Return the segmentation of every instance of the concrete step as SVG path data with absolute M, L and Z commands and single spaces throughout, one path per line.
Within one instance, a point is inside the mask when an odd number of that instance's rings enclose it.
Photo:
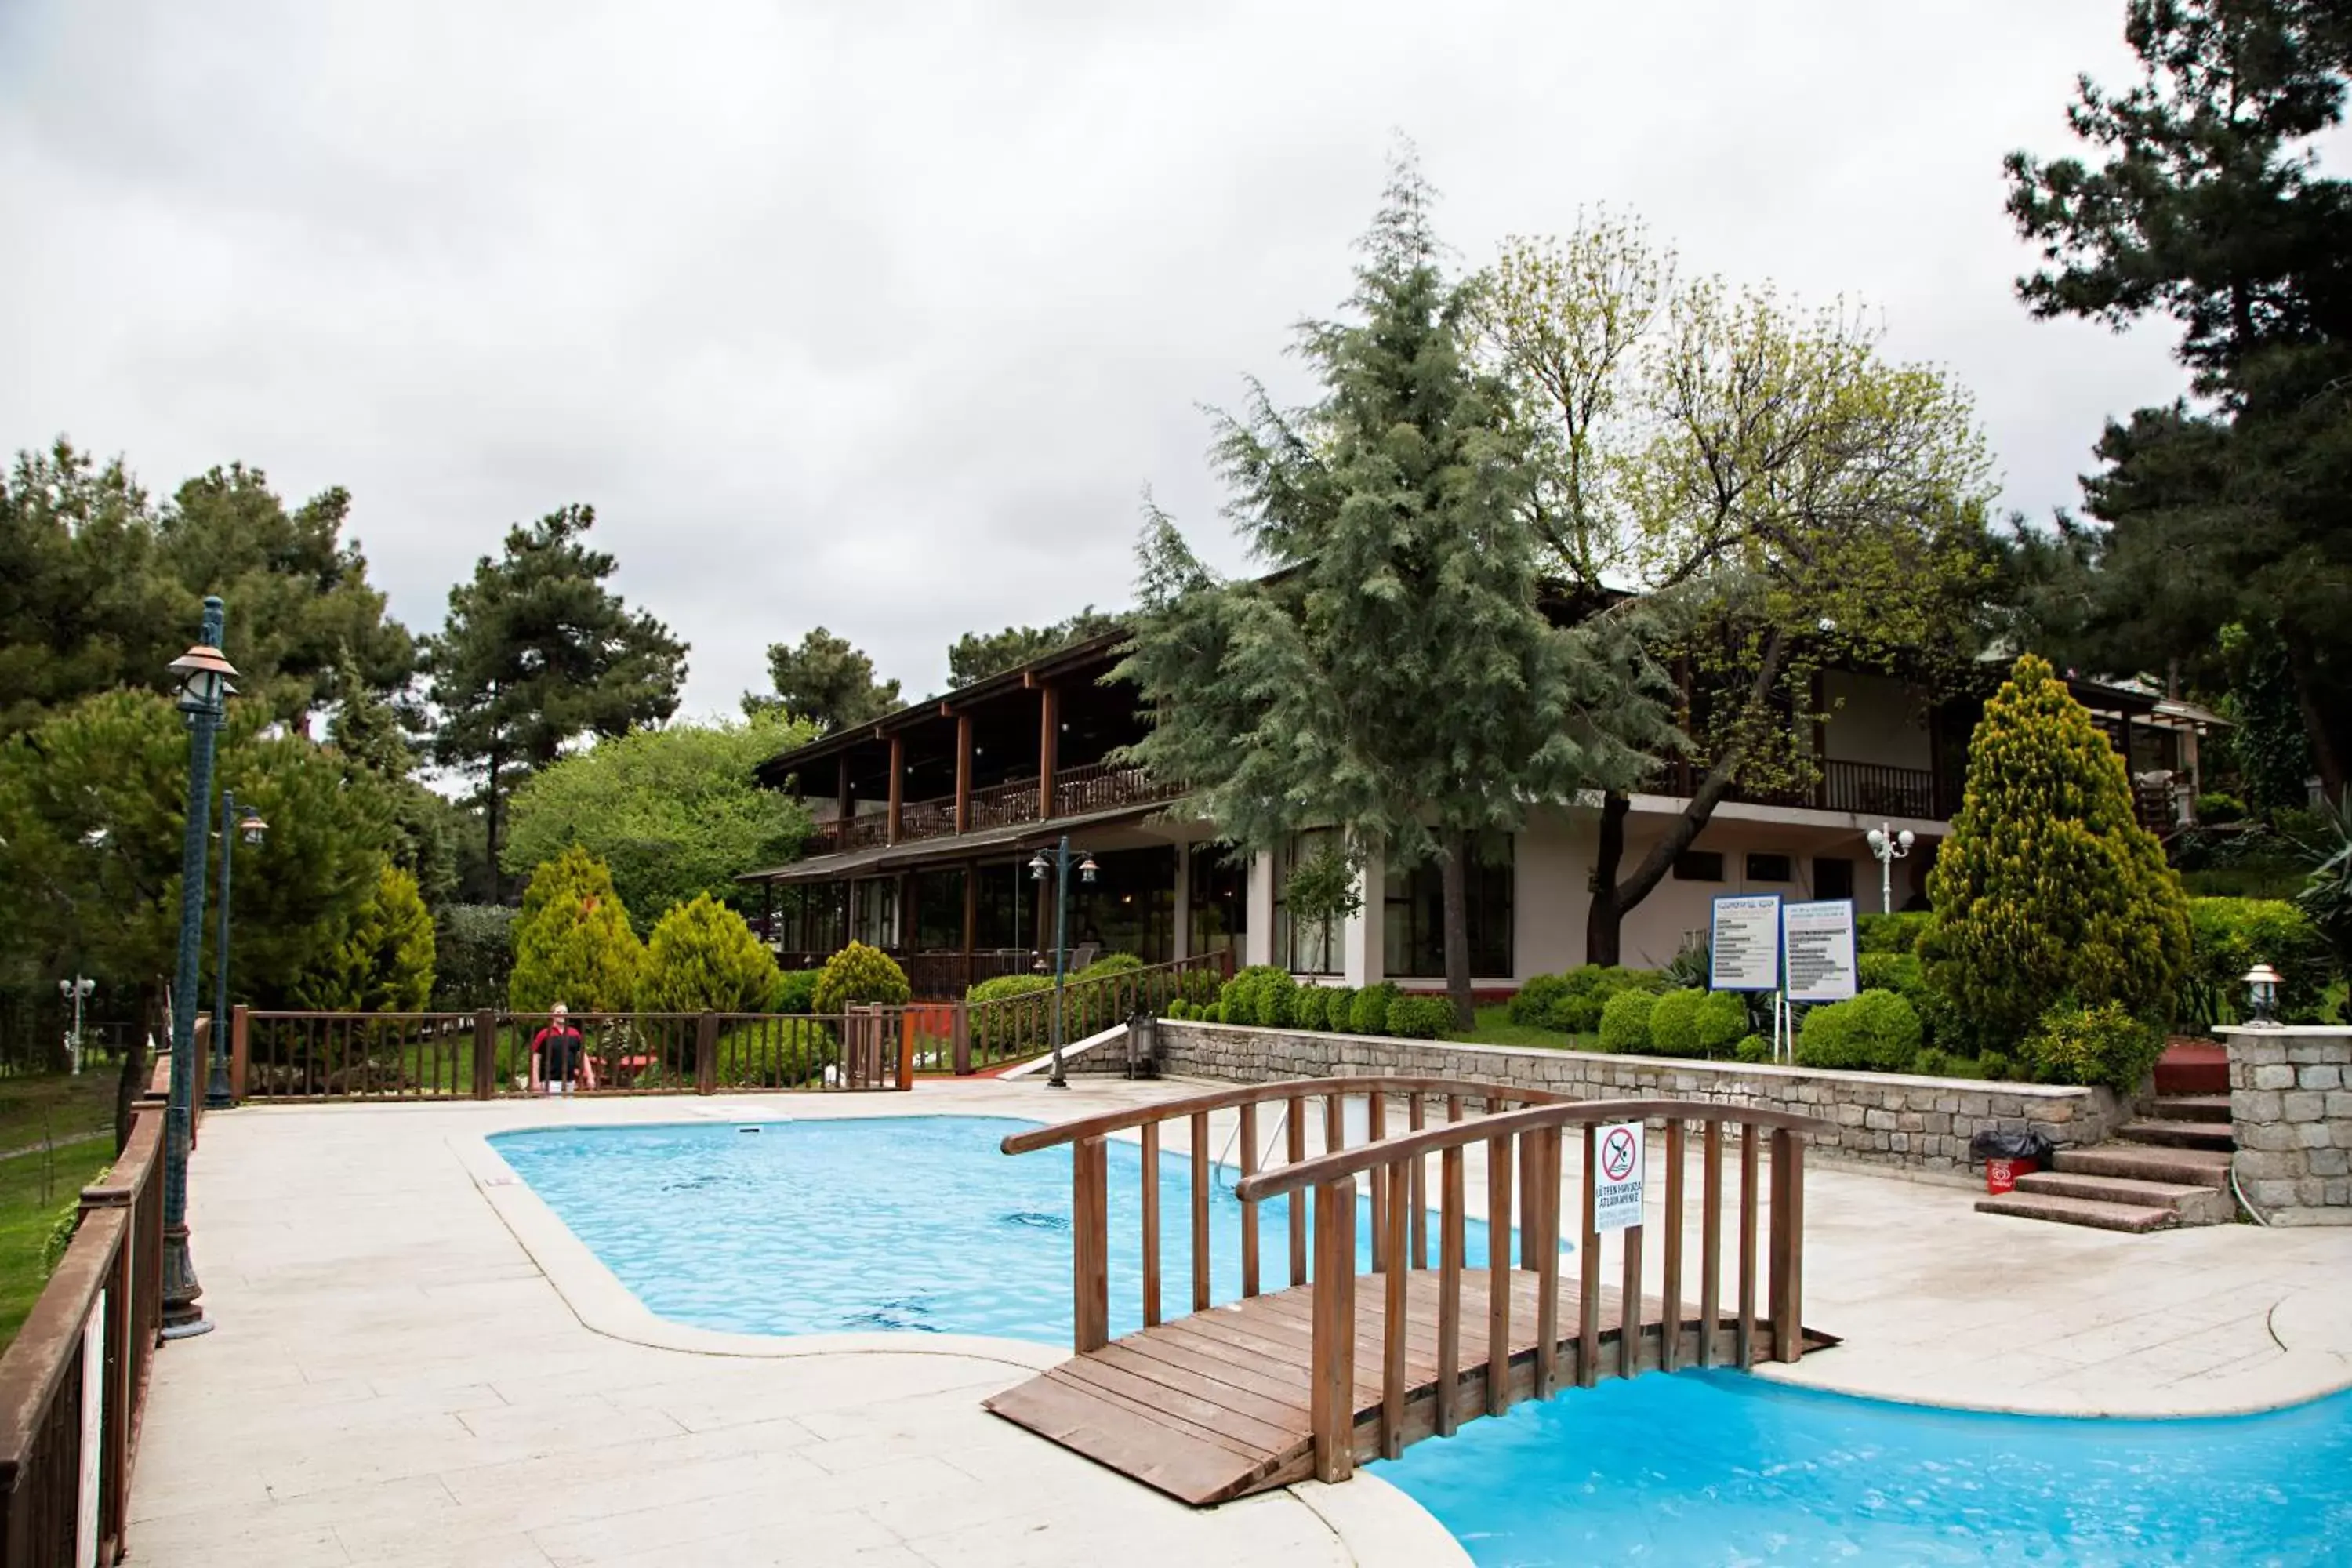
M 2153 1119 L 2212 1124 L 2229 1122 L 2231 1119 L 2231 1100 L 2228 1094 L 2159 1096 L 2152 1104 L 2150 1113 Z
M 2227 1192 L 2210 1186 L 2059 1171 L 2033 1173 L 2018 1178 L 2016 1190 L 2039 1196 L 2073 1198 L 2130 1206 L 2169 1207 L 2182 1225 L 2226 1224 L 2234 1220 L 2234 1205 Z
M 2204 1150 L 2229 1152 L 2236 1148 L 2232 1123 L 2227 1121 L 2214 1122 L 2152 1120 L 2129 1122 L 2118 1130 L 2117 1136 L 2126 1141 L 2169 1147 Z
M 2228 1184 L 2231 1160 L 2228 1152 L 2200 1149 L 2171 1149 L 2140 1145 L 2107 1143 L 2085 1149 L 2060 1149 L 2053 1162 L 2057 1172 L 2225 1190 Z
M 1975 1203 L 1977 1212 L 2070 1224 L 2119 1232 L 2145 1233 L 2178 1223 L 2173 1208 L 2017 1192 L 2007 1194 L 1983 1196 Z

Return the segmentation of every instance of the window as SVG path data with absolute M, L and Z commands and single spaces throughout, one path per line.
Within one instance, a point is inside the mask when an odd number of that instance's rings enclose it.
M 1074 869 L 1071 875 L 1068 936 L 1072 948 L 1095 947 L 1098 956 L 1112 952 L 1131 953 L 1148 964 L 1172 960 L 1176 866 L 1176 850 L 1172 845 L 1135 849 L 1097 852 L 1097 879 L 1085 884 Z M 1050 878 L 1043 886 L 1046 903 L 1051 906 L 1053 882 Z
M 1275 962 L 1296 973 L 1332 974 L 1343 972 L 1344 921 L 1331 921 L 1328 930 L 1318 925 L 1294 923 L 1286 902 L 1286 889 L 1292 870 L 1327 847 L 1338 843 L 1338 835 L 1332 829 L 1318 829 L 1293 835 L 1277 858 L 1275 889 Z
M 961 952 L 963 945 L 965 871 L 961 867 L 917 872 L 913 877 L 911 892 L 916 950 L 923 952 Z
M 781 952 L 813 955 L 820 962 L 845 945 L 846 882 L 829 882 L 786 885 L 776 889 L 774 944 Z
M 1794 880 L 1792 858 L 1788 854 L 1750 852 L 1746 859 L 1746 878 L 1748 882 L 1790 882 Z
M 1721 883 L 1725 879 L 1724 857 L 1721 852 L 1686 850 L 1676 857 L 1674 867 L 1675 879 Z
M 1814 897 L 1821 900 L 1852 899 L 1853 895 L 1853 861 L 1842 858 L 1817 857 L 1813 862 Z
M 896 877 L 862 879 L 856 884 L 854 907 L 853 933 L 856 941 L 887 951 L 897 949 L 898 938 L 898 885 Z
M 1214 843 L 1194 844 L 1189 856 L 1189 952 L 1195 955 L 1241 949 L 1246 921 L 1247 860 Z
M 1437 978 L 1444 976 L 1443 898 L 1440 868 L 1433 859 L 1405 868 L 1389 868 L 1384 889 L 1383 973 L 1397 978 Z M 1475 841 L 1465 869 L 1466 919 L 1470 963 L 1474 976 L 1498 977 L 1513 973 L 1514 840 L 1507 835 Z

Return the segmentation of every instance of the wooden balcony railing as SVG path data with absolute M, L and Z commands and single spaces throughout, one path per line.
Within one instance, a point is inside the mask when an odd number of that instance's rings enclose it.
M 901 808 L 900 842 L 915 841 L 951 836 L 956 832 L 955 798 L 950 795 L 905 804 Z
M 973 831 L 1013 826 L 1039 819 L 1039 783 L 1034 776 L 1024 779 L 1014 779 L 971 792 L 970 808 L 970 826 Z
M 1056 772 L 1055 800 L 1056 816 L 1072 816 L 1172 798 L 1182 793 L 1180 788 L 1156 779 L 1144 769 L 1131 764 L 1100 763 Z
M 886 813 L 868 813 L 846 818 L 833 818 L 817 822 L 806 852 L 810 857 L 833 854 L 882 845 L 887 841 L 887 821 Z
M 1938 817 L 1934 776 L 1930 771 L 1831 759 L 1824 763 L 1819 798 L 1823 808 L 1868 816 L 1932 819 Z

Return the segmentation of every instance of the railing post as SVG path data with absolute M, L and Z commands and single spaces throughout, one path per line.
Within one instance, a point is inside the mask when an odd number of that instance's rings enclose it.
M 1329 1484 L 1349 1479 L 1353 1469 L 1356 1247 L 1355 1239 L 1356 1195 L 1352 1178 L 1318 1185 L 1315 1190 L 1315 1288 L 1311 1336 L 1310 1417 L 1315 1479 Z
M 1775 1360 L 1793 1363 L 1802 1355 L 1801 1300 L 1802 1201 L 1801 1139 L 1795 1131 L 1781 1128 L 1773 1132 L 1769 1296 Z
M 1073 1298 L 1074 1349 L 1080 1355 L 1101 1348 L 1108 1342 L 1108 1197 L 1107 1149 L 1102 1137 L 1080 1139 L 1073 1148 Z
M 245 1100 L 249 1061 L 249 1005 L 238 1004 L 232 1007 L 230 1076 L 232 1099 L 239 1103 Z
M 716 1012 L 704 1011 L 697 1017 L 697 1046 L 698 1093 L 705 1096 L 714 1094 L 718 1086 L 718 1060 L 719 1039 L 719 1017 Z
M 969 1004 L 962 1000 L 951 1004 L 952 1068 L 957 1076 L 970 1076 L 973 1071 Z
M 474 1017 L 475 1027 L 473 1090 L 475 1099 L 486 1100 L 495 1098 L 497 1089 L 497 1050 L 499 1019 L 494 1009 L 477 1009 Z

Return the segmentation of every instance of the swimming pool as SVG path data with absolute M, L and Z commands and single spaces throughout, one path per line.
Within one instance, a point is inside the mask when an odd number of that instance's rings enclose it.
M 1727 1373 L 1686 1373 L 1610 1383 L 1482 1420 L 1371 1468 L 1439 1518 L 1480 1564 L 1525 1568 L 1624 1559 L 1654 1563 L 2303 1564 L 2351 1562 L 2352 1394 L 2262 1416 L 2163 1422 L 2081 1421 L 1969 1414 L 1826 1394 Z M 652 1311 L 692 1325 L 761 1335 L 895 1330 L 989 1334 L 1066 1345 L 1070 1335 L 1069 1154 L 1065 1150 L 1008 1159 L 997 1142 L 1027 1121 L 961 1116 L 771 1122 L 750 1133 L 725 1123 L 512 1132 L 490 1140 L 508 1163 Z M 1139 1327 L 1139 1150 L 1109 1143 L 1112 1333 Z M 1189 1161 L 1162 1154 L 1163 1306 L 1172 1313 L 1190 1309 Z M 1223 1170 L 1212 1203 L 1213 1286 L 1220 1302 L 1239 1297 L 1239 1210 Z M 1276 1199 L 1262 1213 L 1262 1280 L 1268 1289 L 1287 1283 L 1286 1205 Z M 1360 1212 L 1359 1267 L 1369 1267 L 1370 1220 Z M 1472 1225 L 1471 1256 L 1484 1252 L 1484 1226 Z

